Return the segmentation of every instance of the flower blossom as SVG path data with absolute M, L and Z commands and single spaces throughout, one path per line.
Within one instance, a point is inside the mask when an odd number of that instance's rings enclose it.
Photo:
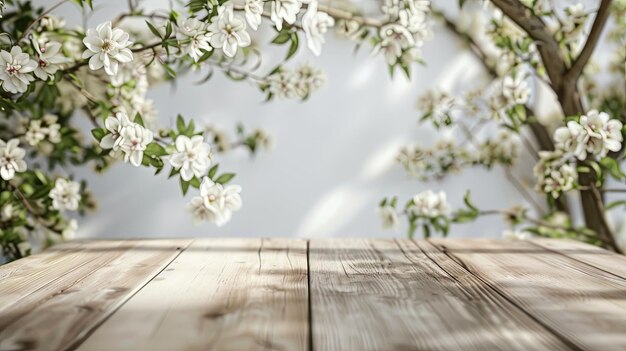
M 256 31 L 261 23 L 262 19 L 263 9 L 263 0 L 245 0 L 244 11 L 246 20 L 251 29 Z
M 383 229 L 392 229 L 397 228 L 399 224 L 399 220 L 398 215 L 395 208 L 391 206 L 382 206 L 377 209 L 378 218 L 380 218 Z
M 579 122 L 573 121 L 569 121 L 565 127 L 560 127 L 555 131 L 554 136 L 556 147 L 564 151 L 573 155 L 580 160 L 584 160 L 590 155 L 599 157 L 603 157 L 607 155 L 609 151 L 617 152 L 621 149 L 623 137 L 621 132 L 623 125 L 618 119 L 611 119 L 607 113 L 595 110 L 591 110 L 585 115 L 581 116 Z
M 445 192 L 441 191 L 439 193 L 435 193 L 430 190 L 414 195 L 413 201 L 407 209 L 407 211 L 415 216 L 420 217 L 435 218 L 441 216 L 447 216 L 450 212 L 450 207 L 447 201 Z
M 55 73 L 61 68 L 61 64 L 65 63 L 69 61 L 66 57 L 64 57 L 61 51 L 62 44 L 57 42 L 40 43 L 36 40 L 33 40 L 34 47 L 38 55 L 38 59 L 37 61 L 38 65 L 34 72 L 35 75 L 40 79 L 45 81 L 54 76 Z
M 188 18 L 178 17 L 177 24 L 178 29 L 177 33 L 178 39 L 186 43 L 181 43 L 181 47 L 182 53 L 189 55 L 196 63 L 204 54 L 204 52 L 212 51 L 213 49 L 209 42 L 211 37 L 207 34 L 206 27 L 207 27 L 205 23 L 194 18 Z M 189 44 L 185 42 L 189 40 Z
M 302 19 L 302 26 L 306 36 L 309 49 L 318 57 L 321 53 L 321 48 L 323 43 L 325 42 L 324 35 L 334 24 L 334 19 L 326 13 L 318 11 L 318 4 L 317 0 L 309 2 L 307 10 Z
M 23 160 L 25 155 L 25 150 L 19 147 L 19 139 L 12 139 L 7 142 L 0 140 L 0 177 L 6 181 L 11 180 L 14 176 L 16 172 L 24 172 L 27 168 L 26 162 Z
M 232 4 L 218 8 L 219 15 L 212 18 L 211 23 L 208 27 L 208 31 L 210 32 L 210 44 L 215 48 L 219 48 L 223 50 L 225 55 L 232 58 L 236 54 L 238 47 L 248 47 L 251 43 L 251 39 L 249 35 L 246 31 L 246 22 L 239 17 L 234 15 Z
M 195 222 L 206 220 L 213 221 L 216 225 L 221 226 L 228 222 L 232 216 L 232 212 L 239 210 L 242 205 L 240 193 L 242 188 L 237 185 L 230 185 L 225 187 L 221 184 L 213 182 L 210 178 L 205 177 L 202 182 L 200 188 L 201 196 L 193 198 L 191 202 L 187 205 L 187 209 L 192 213 Z
M 12 46 L 10 53 L 4 50 L 0 51 L 0 79 L 2 82 L 1 86 L 6 91 L 12 93 L 24 93 L 27 89 L 30 82 L 34 80 L 34 78 L 31 73 L 38 67 L 37 62 L 31 59 L 27 53 L 23 53 L 21 48 L 18 46 Z
M 568 162 L 564 154 L 560 149 L 556 151 L 539 151 L 540 159 L 533 169 L 533 173 L 537 179 L 537 183 L 536 187 L 537 191 L 548 194 L 554 198 L 558 198 L 563 193 L 572 190 L 577 182 L 578 176 L 575 167 Z
M 129 48 L 133 43 L 129 41 L 129 34 L 118 28 L 112 28 L 112 22 L 108 21 L 99 25 L 94 29 L 88 29 L 83 42 L 87 49 L 82 54 L 83 59 L 89 58 L 89 68 L 92 70 L 97 70 L 104 67 L 106 73 L 111 76 L 116 75 L 118 69 L 119 63 L 127 63 L 133 61 L 133 56 L 132 52 Z
M 53 189 L 49 191 L 49 196 L 52 200 L 52 207 L 59 211 L 72 210 L 77 210 L 81 199 L 80 190 L 80 184 L 74 181 L 69 181 L 63 178 L 58 178 Z
M 200 179 L 208 170 L 211 164 L 211 149 L 209 144 L 204 142 L 204 137 L 197 135 L 190 138 L 180 134 L 176 139 L 175 143 L 176 151 L 169 159 L 170 164 L 176 169 L 180 170 L 181 178 L 186 181 L 190 181 L 194 176 Z
M 278 31 L 282 30 L 283 21 L 289 24 L 295 23 L 297 14 L 300 10 L 302 4 L 300 0 L 272 0 L 270 3 L 270 19 L 275 25 Z

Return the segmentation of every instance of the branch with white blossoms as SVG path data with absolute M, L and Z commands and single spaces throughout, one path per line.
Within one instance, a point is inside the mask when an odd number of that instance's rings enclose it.
M 231 141 L 222 131 L 197 129 L 194 121 L 177 117 L 175 126 L 160 125 L 155 103 L 148 96 L 148 91 L 157 85 L 174 81 L 182 74 L 204 71 L 200 83 L 208 82 L 217 69 L 234 81 L 245 81 L 256 85 L 268 100 L 275 98 L 307 99 L 326 83 L 325 73 L 309 64 L 291 67 L 287 63 L 299 49 L 301 37 L 315 55 L 321 54 L 327 32 L 339 21 L 377 30 L 371 38 L 393 36 L 388 28 L 411 34 L 401 46 L 403 53 L 421 45 L 427 20 L 428 1 L 403 1 L 401 14 L 379 20 L 365 18 L 349 12 L 324 6 L 314 2 L 303 3 L 298 0 L 245 1 L 243 6 L 231 1 L 191 1 L 178 8 L 148 12 L 132 2 L 128 10 L 111 20 L 85 28 L 68 29 L 63 19 L 55 17 L 52 12 L 64 4 L 76 3 L 89 12 L 93 3 L 87 0 L 61 1 L 46 9 L 33 7 L 28 1 L 13 1 L 7 10 L 0 48 L 0 109 L 7 118 L 0 122 L 0 150 L 5 156 L 0 162 L 0 174 L 6 186 L 17 187 L 20 195 L 6 199 L 6 214 L 18 209 L 26 222 L 8 222 L 1 226 L 0 239 L 6 258 L 13 259 L 26 253 L 17 249 L 27 238 L 21 234 L 33 231 L 35 226 L 46 233 L 49 243 L 68 235 L 77 225 L 67 214 L 94 207 L 83 182 L 75 183 L 66 166 L 92 165 L 96 172 L 102 172 L 118 161 L 137 167 L 152 167 L 157 174 L 170 167 L 169 178 L 177 177 L 184 195 L 190 187 L 199 189 L 201 199 L 192 200 L 194 219 L 204 218 L 223 226 L 241 205 L 240 187 L 226 184 L 234 177 L 234 173 L 217 174 L 218 166 L 215 154 L 240 146 L 254 153 L 271 146 L 271 137 L 261 129 L 247 131 L 240 125 Z M 278 32 L 272 43 L 289 47 L 286 57 L 278 62 L 265 74 L 259 72 L 263 57 L 254 40 L 254 33 L 267 19 Z M 93 126 L 91 138 L 84 137 L 73 121 L 82 114 Z M 145 27 L 130 26 L 133 19 L 145 19 Z M 360 35 L 353 39 L 360 43 L 368 35 Z M 389 43 L 400 38 L 388 37 Z
M 532 217 L 526 208 L 518 206 L 503 210 L 480 210 L 471 200 L 469 191 L 463 196 L 464 207 L 456 210 L 452 210 L 445 193 L 441 191 L 437 193 L 429 190 L 417 194 L 401 208 L 397 205 L 397 197 L 385 198 L 380 202 L 377 212 L 383 229 L 398 229 L 401 225 L 400 220 L 405 217 L 409 238 L 413 238 L 417 231 L 421 231 L 424 237 L 428 238 L 435 234 L 447 236 L 452 224 L 461 224 L 473 221 L 483 216 L 500 215 L 511 228 L 502 233 L 503 238 L 523 240 L 532 238 L 533 236 L 571 238 L 597 244 L 603 244 L 590 230 L 584 227 L 574 227 L 568 215 L 558 212 L 540 218 Z
M 408 172 L 422 180 L 438 179 L 465 167 L 481 165 L 489 169 L 495 165 L 502 165 L 508 178 L 528 203 L 534 205 L 533 217 L 525 210 L 520 222 L 512 226 L 506 236 L 524 238 L 534 235 L 576 238 L 622 252 L 606 214 L 607 210 L 626 204 L 622 199 L 607 203 L 604 194 L 608 193 L 623 194 L 623 189 L 606 188 L 610 180 L 623 182 L 626 177 L 621 165 L 625 157 L 623 143 L 626 114 L 626 49 L 626 19 L 623 15 L 626 3 L 603 0 L 591 11 L 576 3 L 559 8 L 546 1 L 514 1 L 492 0 L 491 5 L 471 9 L 462 5 L 459 24 L 440 9 L 430 9 L 435 17 L 442 19 L 446 28 L 451 30 L 482 63 L 491 81 L 477 88 L 475 84 L 459 94 L 433 89 L 423 94 L 418 103 L 422 121 L 428 121 L 437 129 L 450 128 L 455 136 L 460 131 L 460 141 L 429 148 L 415 145 L 402 148 L 398 160 Z M 541 205 L 511 170 L 517 159 L 529 157 L 536 160 L 534 171 L 538 196 L 545 197 L 547 206 Z M 544 92 L 538 88 L 552 89 L 558 100 L 557 110 L 561 110 L 563 115 L 548 122 L 540 122 L 531 106 Z M 604 72 L 598 64 L 588 64 L 595 48 L 601 39 L 605 39 L 616 48 Z M 438 223 L 454 223 L 489 214 L 512 215 L 512 210 L 477 211 L 468 204 L 468 210 L 455 212 L 446 219 L 438 219 Z M 392 207 L 387 200 L 379 211 L 387 224 L 396 223 L 398 216 L 407 216 L 406 209 L 395 211 L 395 199 Z M 573 200 L 578 201 L 584 214 L 585 226 L 574 227 L 568 214 Z M 511 131 L 498 137 L 489 137 L 478 130 L 495 130 L 483 128 L 489 124 L 496 124 Z M 436 230 L 446 234 L 447 227 L 421 219 L 418 226 L 428 223 L 426 234 Z M 535 142 L 528 141 L 526 130 L 535 136 Z M 580 192 L 581 199 L 567 196 L 574 192 Z M 608 36 L 602 36 L 604 26 L 608 27 Z M 408 216 L 410 230 L 416 228 Z M 595 78 L 607 72 L 609 79 L 602 75 L 602 80 Z M 517 228 L 520 223 L 526 223 L 527 227 Z M 488 26 L 474 25 L 488 21 Z M 473 123 L 466 123 L 468 118 L 475 119 Z M 610 15 L 614 18 L 612 23 L 607 21 Z M 455 90 L 465 88 L 456 84 Z M 427 198 L 435 198 L 432 193 Z

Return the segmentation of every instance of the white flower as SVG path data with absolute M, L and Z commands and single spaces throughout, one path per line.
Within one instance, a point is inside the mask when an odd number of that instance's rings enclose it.
M 502 84 L 502 91 L 503 95 L 508 101 L 509 105 L 525 104 L 529 100 L 530 90 L 529 86 L 525 79 L 521 74 L 517 74 L 515 77 L 507 76 L 503 79 Z
M 585 11 L 583 3 L 578 3 L 566 7 L 565 12 L 566 16 L 563 16 L 562 21 L 562 25 L 561 29 L 564 34 L 564 38 L 566 42 L 572 42 L 577 40 L 582 32 L 584 28 L 584 24 L 586 19 L 588 15 Z
M 65 240 L 69 240 L 74 239 L 76 232 L 78 228 L 78 224 L 76 220 L 77 219 L 70 219 L 67 223 L 66 227 L 62 230 L 62 238 Z
M 216 225 L 221 226 L 228 222 L 232 216 L 232 212 L 240 209 L 242 205 L 241 196 L 240 198 L 241 187 L 236 185 L 227 186 L 225 189 L 223 185 L 214 182 L 206 176 L 202 182 L 200 189 L 201 195 L 205 206 L 213 215 L 212 221 L 214 221 Z
M 177 21 L 178 33 L 179 40 L 189 40 L 189 44 L 182 43 L 181 46 L 183 54 L 187 54 L 196 62 L 204 55 L 204 51 L 212 51 L 213 48 L 209 45 L 210 37 L 206 31 L 206 25 L 205 23 L 194 18 L 186 18 L 180 17 Z
M 245 12 L 245 17 L 247 22 L 251 28 L 256 31 L 261 23 L 262 19 L 263 9 L 263 0 L 245 0 L 244 10 Z
M 206 207 L 204 199 L 200 196 L 195 196 L 186 206 L 186 210 L 191 213 L 192 217 L 192 222 L 196 225 L 204 221 L 215 221 L 216 216 L 215 212 L 212 211 Z
M 411 33 L 408 29 L 403 26 L 399 24 L 392 23 L 381 27 L 379 34 L 383 41 L 387 40 L 392 41 L 399 44 L 401 48 L 407 48 L 415 45 L 415 41 Z
M 504 239 L 513 240 L 527 240 L 532 239 L 532 235 L 530 232 L 518 230 L 506 230 L 502 232 L 502 236 Z
M 378 216 L 381 221 L 382 227 L 384 229 L 393 229 L 398 227 L 399 221 L 396 209 L 390 206 L 381 206 L 383 207 L 378 207 L 377 212 Z
M 398 18 L 400 9 L 400 0 L 384 0 L 383 4 L 381 6 L 381 12 L 389 17 L 389 18 L 394 19 Z
M 238 47 L 246 47 L 250 45 L 251 41 L 249 34 L 246 31 L 246 23 L 239 17 L 234 15 L 232 5 L 228 5 L 226 6 L 221 6 L 218 10 L 219 15 L 212 18 L 208 30 L 211 34 L 210 43 L 214 48 L 219 48 L 223 50 L 225 55 L 229 57 L 234 57 L 237 51 Z
M 607 155 L 610 150 L 616 152 L 621 149 L 623 138 L 621 132 L 623 125 L 619 120 L 613 119 L 606 113 L 595 110 L 591 110 L 585 115 L 581 116 L 579 122 L 569 121 L 565 127 L 561 127 L 556 130 L 554 134 L 555 143 L 557 148 L 575 156 L 580 160 L 586 159 L 589 154 L 594 156 L 603 157 Z
M 2 88 L 6 91 L 12 93 L 22 93 L 26 91 L 30 82 L 34 80 L 33 76 L 31 74 L 37 67 L 37 62 L 31 59 L 27 53 L 23 53 L 21 48 L 18 46 L 13 46 L 10 52 L 4 50 L 0 51 L 0 80 L 2 80 Z
M 199 180 L 207 172 L 211 164 L 211 154 L 210 145 L 204 142 L 204 140 L 202 136 L 197 135 L 190 138 L 180 134 L 176 139 L 175 143 L 176 151 L 169 159 L 170 164 L 176 169 L 180 169 L 181 178 L 186 181 L 191 180 L 195 175 Z
M 133 56 L 132 52 L 129 48 L 133 43 L 129 41 L 129 34 L 118 28 L 112 28 L 112 22 L 108 21 L 99 25 L 94 29 L 88 29 L 86 36 L 83 40 L 84 45 L 88 48 L 82 54 L 83 59 L 89 58 L 89 68 L 92 70 L 97 70 L 104 67 L 105 71 L 108 75 L 115 75 L 118 69 L 119 63 L 127 63 L 133 61 Z
M 425 14 L 422 12 L 415 12 L 408 9 L 404 9 L 399 12 L 400 24 L 408 30 L 412 34 L 415 41 L 415 46 L 422 46 L 425 40 L 432 36 L 432 32 L 430 28 L 430 25 Z
M 46 135 L 46 130 L 41 124 L 42 120 L 31 120 L 27 131 L 24 136 L 24 138 L 29 145 L 34 146 L 45 139 Z
M 69 61 L 62 53 L 61 50 L 62 45 L 57 42 L 40 43 L 36 40 L 33 40 L 33 44 L 38 55 L 38 65 L 34 72 L 35 75 L 42 80 L 46 80 L 52 77 L 61 67 L 60 65 Z
M 60 133 L 61 126 L 58 122 L 58 117 L 52 114 L 46 113 L 42 118 L 47 126 L 46 128 L 47 138 L 51 143 L 59 143 L 61 140 L 61 131 Z
M 554 198 L 558 198 L 561 193 L 572 190 L 577 181 L 577 173 L 575 167 L 569 164 L 566 157 L 560 149 L 552 152 L 544 151 L 539 152 L 540 159 L 532 170 L 537 179 L 537 183 L 536 187 L 538 191 L 551 195 Z
M 113 116 L 109 116 L 105 121 L 105 127 L 110 133 L 106 135 L 102 138 L 100 142 L 100 146 L 104 149 L 112 149 L 115 151 L 119 150 L 122 140 L 121 136 L 123 129 L 127 126 L 132 125 L 126 114 L 122 112 L 118 112 Z
M 326 76 L 324 72 L 320 69 L 305 64 L 301 66 L 297 69 L 295 73 L 296 81 L 296 85 L 295 87 L 298 95 L 303 98 L 307 97 L 312 91 L 317 91 L 325 84 L 326 80 Z
M 289 98 L 294 97 L 297 93 L 296 89 L 298 81 L 296 76 L 292 72 L 285 70 L 281 70 L 271 75 L 266 78 L 267 85 L 268 83 L 270 93 L 278 97 L 283 98 Z
M 323 43 L 325 42 L 324 35 L 334 24 L 334 19 L 324 12 L 317 12 L 318 4 L 317 0 L 314 0 L 308 4 L 308 8 L 302 19 L 302 26 L 306 36 L 309 49 L 318 57 L 321 53 L 321 48 Z
M 22 172 L 26 171 L 27 167 L 26 163 L 23 159 L 25 155 L 25 150 L 19 147 L 19 139 L 12 139 L 7 142 L 0 140 L 0 177 L 7 181 L 12 179 L 16 172 Z
M 148 144 L 152 142 L 153 138 L 153 132 L 136 123 L 131 123 L 131 124 L 122 128 L 120 136 L 122 141 L 119 144 L 119 149 L 124 152 L 124 161 L 129 162 L 136 167 L 140 166 L 143 158 L 143 154 Z
M 376 55 L 380 52 L 383 52 L 387 65 L 394 65 L 399 57 L 400 57 L 402 53 L 402 49 L 400 43 L 394 41 L 389 39 L 385 39 L 380 42 L 373 47 L 372 55 Z
M 413 202 L 408 209 L 409 212 L 416 216 L 421 217 L 435 218 L 436 217 L 448 215 L 450 212 L 450 205 L 447 203 L 446 194 L 442 191 L 435 193 L 430 190 L 414 195 Z
M 296 16 L 300 10 L 302 3 L 298 0 L 272 0 L 270 7 L 270 20 L 275 23 L 276 29 L 280 31 L 282 28 L 283 21 L 289 24 L 293 24 L 296 20 Z
M 31 120 L 29 124 L 28 129 L 23 137 L 29 145 L 34 146 L 38 145 L 42 141 L 48 139 L 51 143 L 56 143 L 60 142 L 61 138 L 60 130 L 61 126 L 57 123 L 58 117 L 51 114 L 45 114 L 41 120 Z
M 341 19 L 340 21 L 339 19 L 336 27 L 335 25 L 336 31 L 338 34 L 347 38 L 354 41 L 358 41 L 362 40 L 362 36 L 364 32 L 364 30 L 358 21 Z
M 73 210 L 77 210 L 81 199 L 80 190 L 80 184 L 74 181 L 69 181 L 63 178 L 58 178 L 53 189 L 49 191 L 49 196 L 52 200 L 52 207 L 58 211 Z

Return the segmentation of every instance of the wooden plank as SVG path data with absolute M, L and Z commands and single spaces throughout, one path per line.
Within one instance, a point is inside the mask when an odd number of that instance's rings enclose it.
M 14 319 L 26 313 L 29 308 L 34 308 L 36 302 L 45 299 L 56 291 L 64 289 L 65 284 L 70 284 L 95 270 L 119 254 L 117 248 L 123 243 L 118 241 L 90 241 L 86 242 L 75 242 L 58 245 L 35 255 L 21 259 L 0 267 L 0 298 L 0 331 L 4 329 L 8 323 L 12 323 Z
M 41 287 L 38 279 L 33 280 L 37 288 L 33 290 L 22 276 L 15 276 L 13 280 L 19 283 L 19 288 L 27 292 L 15 305 L 5 307 L 0 313 L 0 349 L 19 349 L 52 350 L 65 349 L 80 341 L 86 334 L 114 311 L 177 256 L 181 248 L 190 242 L 186 240 L 153 240 L 149 241 L 129 241 L 123 242 L 109 241 L 93 242 L 77 251 L 71 250 L 65 253 L 67 258 L 47 267 L 33 268 L 31 274 L 36 277 L 57 272 L 66 272 Z M 13 289 L 8 295 L 1 294 L 2 300 L 15 298 L 20 289 Z M 4 289 L 11 289 L 11 284 L 2 283 Z
M 306 241 L 294 239 L 207 239 L 197 241 L 184 252 L 166 269 L 147 285 L 99 328 L 80 346 L 80 350 L 240 350 L 306 350 L 308 342 L 308 311 Z
M 534 239 L 530 242 L 551 250 L 555 251 L 572 258 L 626 279 L 626 256 L 622 255 L 588 244 L 577 241 L 564 239 L 549 239 L 541 238 L 539 239 Z
M 439 252 L 425 243 L 416 244 L 408 240 L 362 239 L 313 240 L 310 244 L 310 287 L 312 322 L 312 343 L 314 350 L 515 350 L 541 349 L 550 350 L 569 349 L 562 342 L 494 291 L 446 257 L 437 256 L 435 262 L 424 253 L 424 248 L 431 256 Z
M 565 340 L 569 341 L 573 347 L 588 350 L 622 350 L 626 348 L 626 283 L 623 279 L 555 252 L 526 242 L 497 240 L 468 239 L 454 240 L 437 239 L 433 241 L 440 249 L 453 257 L 471 272 L 478 276 L 538 321 Z

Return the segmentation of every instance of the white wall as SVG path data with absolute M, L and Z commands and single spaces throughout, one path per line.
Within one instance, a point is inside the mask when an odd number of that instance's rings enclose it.
M 417 67 L 411 82 L 399 75 L 392 82 L 381 57 L 370 57 L 367 47 L 354 56 L 352 43 L 329 36 L 321 57 L 315 58 L 303 51 L 292 63 L 309 62 L 324 69 L 328 75 L 328 85 L 305 103 L 289 101 L 263 102 L 263 96 L 250 84 L 232 82 L 219 73 L 205 85 L 193 85 L 198 76 L 184 77 L 175 89 L 169 86 L 159 86 L 149 95 L 157 101 L 161 124 L 171 124 L 177 112 L 202 122 L 229 127 L 240 121 L 250 127 L 263 126 L 275 137 L 274 149 L 252 160 L 241 152 L 218 157 L 223 169 L 238 172 L 235 182 L 243 186 L 243 209 L 235 214 L 231 223 L 221 228 L 208 223 L 194 227 L 183 207 L 187 200 L 181 197 L 177 181 L 167 180 L 165 174 L 155 178 L 150 170 L 119 164 L 101 177 L 83 169 L 78 174 L 87 178 L 99 202 L 99 210 L 80 221 L 79 237 L 276 236 L 320 237 L 343 236 L 404 237 L 404 232 L 381 231 L 374 209 L 383 195 L 400 195 L 403 201 L 416 192 L 429 188 L 446 190 L 453 206 L 461 205 L 464 191 L 471 188 L 475 202 L 490 208 L 505 207 L 521 202 L 520 197 L 499 171 L 470 170 L 443 182 L 423 183 L 409 178 L 393 159 L 399 147 L 408 142 L 430 144 L 439 137 L 427 126 L 419 126 L 415 102 L 420 92 L 436 85 L 454 87 L 457 81 L 470 81 L 480 77 L 480 67 L 469 54 L 463 53 L 458 42 L 442 29 L 437 29 L 434 40 L 424 46 L 425 67 Z M 453 227 L 451 236 L 474 236 L 497 237 L 505 226 L 499 218 L 485 218 L 473 224 Z M 111 18 L 125 6 L 126 1 L 111 1 L 98 10 L 89 21 L 91 26 Z M 67 3 L 56 13 L 70 17 L 79 24 L 78 11 Z M 265 57 L 266 62 L 276 63 L 284 54 L 282 48 Z M 527 178 L 531 164 L 525 161 L 521 166 Z M 270 42 L 267 34 L 258 42 Z

